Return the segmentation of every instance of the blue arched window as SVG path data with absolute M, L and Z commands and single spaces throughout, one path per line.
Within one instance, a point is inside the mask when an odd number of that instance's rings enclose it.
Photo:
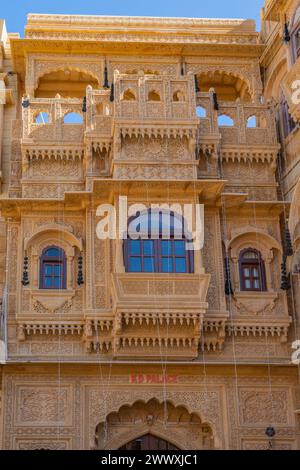
M 66 289 L 66 258 L 64 250 L 55 246 L 51 246 L 44 249 L 41 256 L 40 261 L 40 289 Z
M 150 210 L 143 214 L 138 214 L 128 220 L 128 230 L 127 239 L 124 240 L 124 259 L 126 272 L 138 272 L 179 273 L 194 273 L 194 255 L 193 250 L 187 249 L 187 243 L 190 247 L 191 242 L 186 235 L 184 220 L 181 216 L 177 216 L 173 212 L 153 211 Z M 133 225 L 138 233 L 138 237 L 132 237 L 130 228 Z

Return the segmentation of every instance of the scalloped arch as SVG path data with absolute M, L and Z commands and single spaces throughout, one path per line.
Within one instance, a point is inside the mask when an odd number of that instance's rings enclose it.
M 236 70 L 229 70 L 225 68 L 215 66 L 217 67 L 215 68 L 200 70 L 195 72 L 199 81 L 200 76 L 207 76 L 211 75 L 218 74 L 225 76 L 233 77 L 239 79 L 245 83 L 247 85 L 248 91 L 251 96 L 254 94 L 253 85 L 250 79 L 242 73 L 241 73 Z
M 82 240 L 77 238 L 74 234 L 67 230 L 50 224 L 45 226 L 41 229 L 36 231 L 28 238 L 24 240 L 24 249 L 26 250 L 35 243 L 37 239 L 43 235 L 48 234 L 52 236 L 57 236 L 58 240 L 63 237 L 64 240 L 72 246 L 77 247 L 81 252 L 83 247 L 82 244 Z
M 221 441 L 217 436 L 216 430 L 214 424 L 201 416 L 199 412 L 192 411 L 187 404 L 179 402 L 175 404 L 173 399 L 162 400 L 154 396 L 150 399 L 138 399 L 134 398 L 130 401 L 121 404 L 110 411 L 107 416 L 105 422 L 110 415 L 121 413 L 122 409 L 127 408 L 134 411 L 134 407 L 138 404 L 142 404 L 146 407 L 150 402 L 155 402 L 160 406 L 166 404 L 168 404 L 176 410 L 180 408 L 184 409 L 189 415 L 193 415 L 200 419 L 200 425 L 209 427 L 213 436 L 214 448 L 220 448 Z M 166 440 L 179 448 L 183 449 L 182 443 L 176 440 L 176 436 L 172 436 L 169 431 L 166 435 L 163 431 L 163 427 L 160 427 L 159 424 L 155 425 L 151 425 L 151 429 L 144 423 L 139 427 L 135 426 L 135 428 L 131 434 L 128 433 L 128 429 L 124 434 L 124 438 L 122 441 L 122 432 L 114 439 L 113 437 L 106 443 L 105 448 L 110 449 L 118 448 L 136 438 L 148 432 L 149 432 L 156 436 Z M 96 424 L 95 429 L 96 430 L 104 421 L 101 421 Z
M 40 73 L 37 73 L 35 77 L 34 86 L 34 91 L 38 88 L 40 80 L 47 75 L 58 72 L 67 70 L 70 71 L 74 71 L 85 74 L 85 75 L 89 76 L 98 83 L 98 86 L 100 86 L 100 76 L 96 76 L 98 75 L 93 71 L 88 68 L 85 68 L 83 64 L 83 66 L 77 65 L 66 65 L 62 63 L 61 65 L 57 65 L 51 66 L 51 64 L 40 71 Z
M 233 248 L 235 244 L 236 252 L 243 244 L 248 245 L 252 243 L 254 247 L 259 247 L 270 250 L 274 248 L 278 250 L 282 254 L 282 247 L 278 241 L 273 237 L 267 233 L 260 229 L 252 230 L 248 230 L 244 232 L 234 235 L 231 239 L 228 244 L 228 248 Z

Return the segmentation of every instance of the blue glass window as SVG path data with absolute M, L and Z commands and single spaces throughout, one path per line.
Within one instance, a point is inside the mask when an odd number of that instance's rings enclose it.
M 40 261 L 40 289 L 66 289 L 66 259 L 65 254 L 63 250 L 57 247 L 47 247 L 43 252 Z
M 142 220 L 140 214 L 135 218 L 131 218 L 128 223 L 128 227 L 133 221 L 133 226 L 142 227 L 139 231 L 141 238 L 137 240 L 129 237 L 124 241 L 124 256 L 126 272 L 144 272 L 149 273 L 153 272 L 170 273 L 190 273 L 194 272 L 194 262 L 193 251 L 186 248 L 187 240 L 183 237 L 179 238 L 184 232 L 183 219 L 179 217 L 175 217 L 173 213 L 158 212 L 152 213 L 149 211 L 142 215 Z M 166 238 L 166 229 L 168 235 Z

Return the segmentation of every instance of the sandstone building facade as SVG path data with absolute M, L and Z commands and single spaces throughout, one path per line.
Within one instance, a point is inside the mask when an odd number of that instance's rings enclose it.
M 45 15 L 28 15 L 25 38 L 6 32 L 4 21 L 0 25 L 0 154 L 1 186 L 0 209 L 1 362 L 0 369 L 1 448 L 5 449 L 270 449 L 300 449 L 300 399 L 299 368 L 291 362 L 293 342 L 300 338 L 300 105 L 291 100 L 291 87 L 300 70 L 300 1 L 267 1 L 262 14 L 262 32 L 257 34 L 254 21 Z M 141 217 L 149 218 L 151 204 L 204 204 L 204 247 L 187 253 L 185 240 L 179 241 L 171 229 L 169 239 L 101 239 L 96 234 L 100 204 L 113 204 L 120 216 L 120 196 L 126 196 L 129 204 L 143 204 L 146 208 Z M 171 228 L 185 221 L 173 209 L 169 214 Z M 156 216 L 160 218 L 166 209 L 157 209 Z M 273 436 L 266 435 L 267 428 L 274 428 Z

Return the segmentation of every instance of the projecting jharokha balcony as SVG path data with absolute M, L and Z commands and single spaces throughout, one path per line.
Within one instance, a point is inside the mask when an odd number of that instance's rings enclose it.
M 210 278 L 209 274 L 186 274 L 182 275 L 176 274 L 146 274 L 122 273 L 124 274 L 112 274 L 113 302 L 115 321 L 115 335 L 114 339 L 116 356 L 135 356 L 156 357 L 162 354 L 171 357 L 186 358 L 197 357 L 204 317 L 208 306 L 206 299 Z

